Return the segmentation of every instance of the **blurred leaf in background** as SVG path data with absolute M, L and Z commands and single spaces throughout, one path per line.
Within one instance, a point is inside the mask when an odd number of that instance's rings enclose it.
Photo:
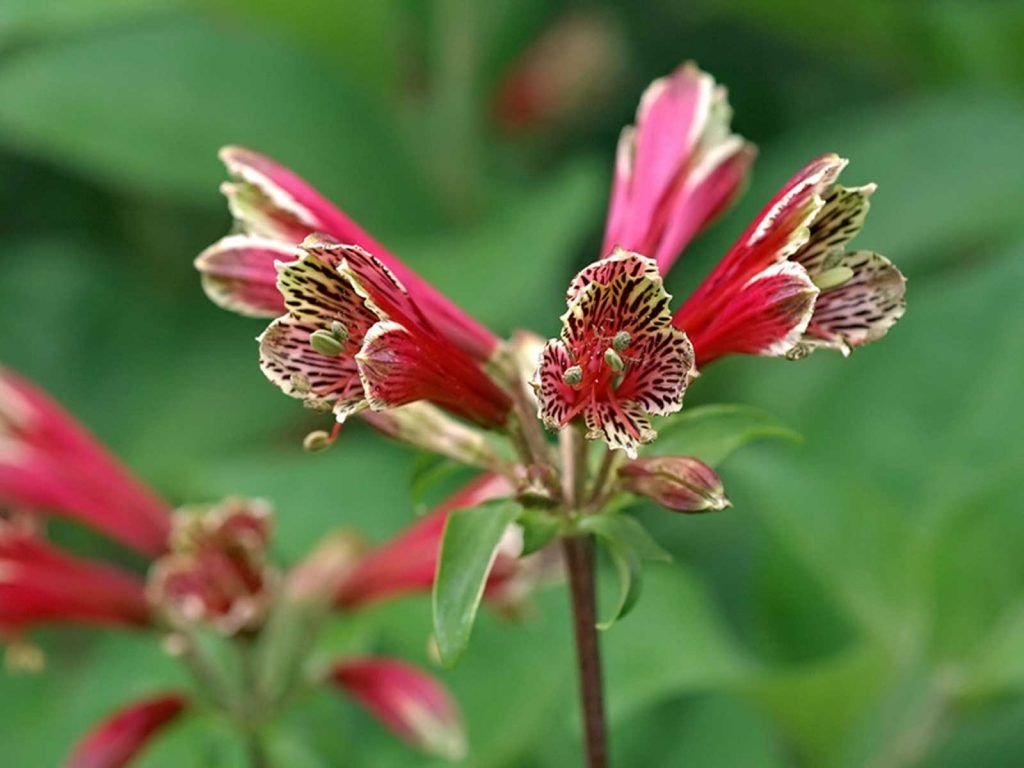
M 669 287 L 683 297 L 787 177 L 815 155 L 832 150 L 852 159 L 847 183 L 880 182 L 860 244 L 891 256 L 909 274 L 909 313 L 884 343 L 842 359 L 819 353 L 800 363 L 737 359 L 711 367 L 693 388 L 687 404 L 733 401 L 760 408 L 805 439 L 752 445 L 721 463 L 733 510 L 693 519 L 644 508 L 640 516 L 676 561 L 652 567 L 636 611 L 604 635 L 616 758 L 623 765 L 954 767 L 1016 765 L 1024 754 L 1024 582 L 1020 479 L 1024 474 L 1024 270 L 1024 173 L 1018 145 L 1024 132 L 1024 5 L 1018 2 L 652 2 L 438 2 L 85 0 L 44 3 L 9 0 L 0 6 L 0 328 L 0 358 L 41 382 L 171 499 L 198 501 L 230 493 L 268 496 L 279 508 L 279 555 L 289 561 L 330 528 L 349 525 L 378 540 L 412 519 L 412 455 L 357 426 L 323 457 L 300 454 L 301 435 L 321 424 L 274 392 L 255 368 L 255 323 L 219 312 L 202 297 L 190 259 L 227 228 L 215 151 L 223 143 L 249 144 L 294 167 L 438 285 L 504 334 L 521 325 L 553 334 L 567 276 L 596 255 L 615 140 L 645 83 L 691 57 L 729 86 L 738 128 L 762 148 L 749 193 L 680 261 Z M 446 675 L 467 713 L 473 766 L 563 766 L 576 759 L 576 718 L 564 596 L 554 589 L 517 622 L 483 614 L 463 663 Z M 51 666 L 37 677 L 0 676 L 0 740 L 11 765 L 55 765 L 76 736 L 129 693 L 143 694 L 172 682 L 171 668 L 142 640 L 83 632 L 42 637 Z M 587 107 L 587 118 L 510 132 L 494 109 L 496 94 L 534 42 L 568 14 L 597 17 L 622 48 L 616 86 Z M 275 737 L 275 758 L 294 766 L 424 764 L 344 703 L 327 696 L 306 701 Z M 428 661 L 429 606 L 411 598 L 352 620 L 328 644 Z M 195 722 L 152 751 L 143 765 L 240 765 L 236 745 L 213 723 Z

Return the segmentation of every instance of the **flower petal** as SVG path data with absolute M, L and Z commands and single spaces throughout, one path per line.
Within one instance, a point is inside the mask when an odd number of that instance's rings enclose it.
M 461 351 L 433 337 L 414 333 L 404 326 L 390 320 L 382 320 L 370 329 L 356 358 L 368 405 L 375 410 L 384 410 L 423 400 L 435 403 L 455 414 L 487 428 L 504 424 L 510 407 L 507 398 L 471 361 L 460 359 Z
M 824 195 L 822 207 L 809 226 L 809 241 L 791 258 L 803 265 L 813 279 L 826 270 L 836 266 L 832 262 L 837 262 L 844 246 L 858 234 L 866 219 L 870 206 L 870 197 L 877 187 L 873 184 L 851 188 L 836 184 Z
M 338 242 L 357 245 L 374 254 L 398 276 L 445 336 L 469 354 L 479 359 L 487 359 L 500 343 L 495 335 L 468 315 L 430 284 L 406 266 L 350 218 L 323 197 L 319 192 L 293 172 L 265 156 L 242 147 L 224 147 L 219 155 L 236 182 L 224 186 L 233 215 L 247 234 L 258 235 L 296 245 L 315 232 L 324 233 Z
M 121 569 L 64 553 L 40 537 L 9 522 L 0 522 L 0 628 L 17 629 L 38 623 L 64 622 L 109 624 L 138 626 L 148 624 L 150 615 L 141 580 Z
M 365 408 L 366 399 L 355 358 L 347 355 L 331 356 L 320 353 L 310 346 L 310 336 L 322 327 L 284 316 L 275 320 L 259 338 L 260 366 L 267 378 L 289 396 L 303 400 L 315 407 L 322 402 L 337 415 L 338 422 Z
M 800 347 L 806 346 L 809 350 L 818 347 L 831 347 L 849 355 L 850 349 L 882 338 L 905 312 L 905 278 L 889 260 L 869 250 L 843 254 L 839 266 L 852 270 L 853 276 L 839 287 L 825 291 L 818 297 L 813 316 Z
M 685 247 L 700 230 L 727 207 L 742 186 L 755 154 L 754 147 L 730 132 L 731 113 L 725 89 L 691 62 L 680 67 L 671 75 L 654 81 L 642 96 L 635 125 L 623 130 L 618 146 L 616 168 L 603 250 L 606 254 L 616 245 L 652 256 L 665 274 Z
M 621 449 L 632 459 L 636 459 L 638 446 L 653 441 L 657 436 L 649 421 L 643 408 L 630 402 L 598 401 L 584 412 L 588 431 L 587 438 L 592 439 L 601 439 L 613 449 Z
M 465 757 L 466 743 L 461 717 L 454 701 L 440 682 L 412 665 L 388 659 L 367 657 L 352 659 L 334 665 L 330 674 L 331 681 L 354 698 L 403 740 L 427 752 L 455 760 Z
M 178 719 L 187 709 L 188 701 L 179 694 L 172 693 L 155 696 L 135 702 L 121 709 L 95 727 L 74 749 L 66 764 L 66 768 L 124 768 L 143 750 L 155 735 Z
M 623 400 L 634 403 L 650 414 L 667 416 L 682 409 L 684 394 L 694 370 L 695 356 L 693 347 L 685 332 L 672 326 L 643 335 L 634 348 L 624 355 L 631 361 L 626 374 L 616 391 L 616 395 Z
M 823 195 L 831 186 L 848 161 L 830 153 L 814 160 L 791 179 L 764 208 L 725 256 L 675 314 L 675 325 L 686 329 L 692 339 L 703 329 L 715 322 L 726 304 L 756 276 L 773 264 L 797 254 L 808 242 L 811 236 L 810 226 L 825 204 Z
M 263 317 L 276 317 L 285 311 L 284 301 L 277 287 L 278 272 L 274 262 L 291 262 L 299 256 L 294 248 L 280 241 L 248 235 L 231 235 L 218 241 L 201 253 L 195 260 L 195 266 L 202 276 L 202 285 L 208 297 L 220 307 L 246 316 Z
M 159 554 L 164 550 L 170 526 L 168 506 L 124 467 L 81 425 L 40 389 L 9 370 L 0 367 L 0 506 L 44 514 L 62 515 L 82 522 L 124 544 L 148 555 Z
M 702 366 L 726 354 L 739 353 L 769 356 L 786 356 L 794 348 L 809 324 L 819 292 L 802 266 L 794 262 L 785 261 L 770 266 L 752 279 L 728 301 L 711 324 L 704 328 L 688 330 L 695 350 L 698 366 Z
M 578 393 L 564 381 L 565 372 L 573 364 L 566 346 L 561 340 L 551 340 L 543 347 L 534 382 L 534 388 L 537 394 L 538 404 L 538 416 L 549 429 L 558 429 L 564 426 L 573 415 L 578 399 Z

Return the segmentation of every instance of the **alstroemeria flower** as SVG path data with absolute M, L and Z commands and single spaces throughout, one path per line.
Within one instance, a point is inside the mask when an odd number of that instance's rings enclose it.
M 635 124 L 624 128 L 618 145 L 612 192 L 602 253 L 609 254 L 618 246 L 653 258 L 664 275 L 694 236 L 730 204 L 743 185 L 756 152 L 753 146 L 730 131 L 731 110 L 725 89 L 690 62 L 678 68 L 672 75 L 655 80 L 641 96 Z
M 671 325 L 670 296 L 666 291 L 654 260 L 620 249 L 604 260 L 588 266 L 575 277 L 567 292 L 568 310 L 562 317 L 561 339 L 548 341 L 543 350 L 535 380 L 540 417 L 549 428 L 560 429 L 582 414 L 588 428 L 588 437 L 603 439 L 610 447 L 623 450 L 634 458 L 639 444 L 650 442 L 656 435 L 648 420 L 648 415 L 667 415 L 680 410 L 694 363 L 693 349 L 685 333 Z
M 845 245 L 861 230 L 875 185 L 849 188 L 834 183 L 847 161 L 831 153 L 816 159 L 794 176 L 764 209 L 705 280 L 676 313 L 673 323 L 691 335 L 700 365 L 730 353 L 799 357 L 818 347 L 831 347 L 848 354 L 852 348 L 881 338 L 904 313 L 905 279 L 887 258 L 870 251 L 845 252 Z
M 175 511 L 170 552 L 151 566 L 147 587 L 150 603 L 174 624 L 181 621 L 207 624 L 227 635 L 258 628 L 265 620 L 276 572 L 267 563 L 271 514 L 269 505 L 264 501 L 233 498 L 214 505 L 181 508 Z
M 732 506 L 725 494 L 722 480 L 713 469 L 696 458 L 675 456 L 648 456 L 628 462 L 618 470 L 621 487 L 628 492 L 644 496 L 673 511 L 694 513 L 720 510 Z
M 303 245 L 300 259 L 280 266 L 278 286 L 289 312 L 275 321 L 260 338 L 261 366 L 268 378 L 290 396 L 331 406 L 339 422 L 366 407 L 379 411 L 423 400 L 432 402 L 464 418 L 487 427 L 503 426 L 510 406 L 509 398 L 469 355 L 442 336 L 397 278 L 377 259 L 359 247 L 311 239 Z
M 100 723 L 76 745 L 65 765 L 66 768 L 123 768 L 131 763 L 145 748 L 153 738 L 173 723 L 187 711 L 188 701 L 178 693 L 167 693 L 137 701 L 122 708 Z
M 225 147 L 219 154 L 233 180 L 222 187 L 240 233 L 231 235 L 212 245 L 196 259 L 196 267 L 201 272 L 204 289 L 213 301 L 224 308 L 250 316 L 275 317 L 285 311 L 286 300 L 277 292 L 277 272 L 274 261 L 290 262 L 298 257 L 293 248 L 311 234 L 320 233 L 342 243 L 357 245 L 372 253 L 395 274 L 442 335 L 465 352 L 481 360 L 489 358 L 499 344 L 497 338 L 404 264 L 311 186 L 291 171 L 259 153 L 239 147 Z
M 93 527 L 121 543 L 150 556 L 164 551 L 170 528 L 169 506 L 137 480 L 80 425 L 47 395 L 13 372 L 0 367 L 0 508 L 30 510 L 39 514 L 64 516 Z
M 423 750 L 451 760 L 461 760 L 466 754 L 466 739 L 460 713 L 453 699 L 439 682 L 412 665 L 388 659 L 376 658 L 353 658 L 334 664 L 329 674 L 329 680 L 361 704 L 402 739 Z

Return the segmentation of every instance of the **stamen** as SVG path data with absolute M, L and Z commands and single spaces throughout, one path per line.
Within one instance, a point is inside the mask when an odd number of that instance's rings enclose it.
M 297 394 L 302 395 L 306 395 L 310 393 L 311 389 L 311 384 L 309 378 L 304 374 L 297 372 L 291 374 L 290 381 L 293 391 Z
M 612 348 L 605 349 L 604 358 L 605 362 L 611 369 L 617 373 L 624 371 L 625 366 L 624 362 L 616 350 Z
M 346 327 L 339 321 L 336 320 L 331 322 L 330 331 L 334 338 L 342 344 L 345 344 L 349 338 L 349 333 Z
M 812 276 L 812 280 L 819 290 L 824 292 L 842 285 L 852 278 L 854 274 L 853 270 L 845 266 L 838 266 L 833 268 Z
M 339 340 L 330 330 L 322 329 L 318 329 L 310 334 L 309 339 L 310 346 L 316 351 L 321 354 L 332 357 L 340 356 L 344 351 L 344 343 Z
M 563 374 L 562 379 L 564 383 L 572 387 L 576 387 L 581 383 L 583 375 L 582 368 L 577 364 L 566 369 Z
M 622 352 L 627 348 L 631 340 L 631 335 L 626 331 L 620 331 L 613 336 L 612 345 L 613 349 L 617 352 Z
M 318 430 L 308 433 L 303 441 L 303 448 L 308 452 L 317 452 L 327 449 L 337 438 L 342 426 L 342 422 L 336 422 L 333 427 L 330 433 L 323 430 Z

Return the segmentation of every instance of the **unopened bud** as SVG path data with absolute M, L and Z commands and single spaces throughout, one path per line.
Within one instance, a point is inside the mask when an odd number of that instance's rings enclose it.
M 327 356 L 336 357 L 342 354 L 344 350 L 344 343 L 335 337 L 331 330 L 319 329 L 310 334 L 309 339 L 310 346 L 319 353 Z
M 306 435 L 303 441 L 303 449 L 308 452 L 318 452 L 326 449 L 332 444 L 333 440 L 328 432 L 321 430 L 317 430 L 311 432 Z
M 613 336 L 612 345 L 613 349 L 617 352 L 624 351 L 628 346 L 631 340 L 631 335 L 626 331 L 620 331 Z
M 720 510 L 732 505 L 726 496 L 721 479 L 714 470 L 699 460 L 689 457 L 647 457 L 628 462 L 619 471 L 619 477 L 623 488 L 630 492 L 650 498 L 668 509 L 680 512 L 700 512 Z
M 819 290 L 823 292 L 841 286 L 854 276 L 853 270 L 845 266 L 838 266 L 833 268 L 812 276 L 812 280 Z
M 563 374 L 562 379 L 564 383 L 570 386 L 575 387 L 581 383 L 583 375 L 582 368 L 577 364 L 566 369 Z
M 618 373 L 623 371 L 626 366 L 616 350 L 612 348 L 605 349 L 604 357 L 605 363 L 614 371 Z

